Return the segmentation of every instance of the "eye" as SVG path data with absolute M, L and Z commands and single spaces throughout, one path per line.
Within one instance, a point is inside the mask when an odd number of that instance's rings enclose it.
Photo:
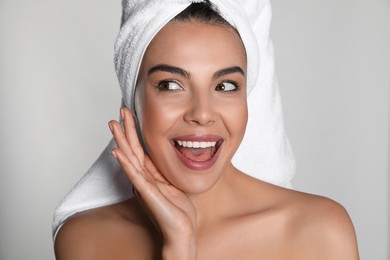
M 177 82 L 173 81 L 163 80 L 165 81 L 160 81 L 157 86 L 158 90 L 161 91 L 169 91 L 182 90 L 182 88 Z
M 234 82 L 226 81 L 218 84 L 215 88 L 215 90 L 220 91 L 227 92 L 231 92 L 239 90 L 238 89 L 238 85 Z

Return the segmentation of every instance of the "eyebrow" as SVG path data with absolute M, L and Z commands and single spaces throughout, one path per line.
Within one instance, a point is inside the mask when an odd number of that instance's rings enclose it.
M 148 74 L 149 75 L 158 71 L 168 72 L 170 73 L 177 74 L 181 76 L 186 78 L 190 78 L 191 74 L 187 71 L 181 68 L 165 64 L 159 64 L 149 69 Z M 214 73 L 212 77 L 214 80 L 218 78 L 226 75 L 235 73 L 239 73 L 245 76 L 245 74 L 242 68 L 238 66 L 234 66 L 226 68 L 217 71 Z
M 225 68 L 218 71 L 214 73 L 212 78 L 214 79 L 214 80 L 218 78 L 229 74 L 238 73 L 243 74 L 241 75 L 245 76 L 245 74 L 242 68 L 238 66 L 232 66 L 234 67 Z
M 155 72 L 160 71 L 167 72 L 175 74 L 177 74 L 186 78 L 190 78 L 190 73 L 187 71 L 181 68 L 165 64 L 159 64 L 149 69 L 148 74 L 149 75 Z

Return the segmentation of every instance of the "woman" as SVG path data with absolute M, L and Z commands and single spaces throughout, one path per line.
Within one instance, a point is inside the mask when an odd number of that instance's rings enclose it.
M 117 145 L 112 151 L 112 155 L 120 164 L 133 185 L 135 196 L 122 202 L 81 212 L 69 218 L 57 234 L 55 244 L 57 259 L 303 259 L 358 259 L 356 240 L 352 224 L 345 210 L 339 205 L 331 200 L 278 187 L 249 176 L 234 167 L 231 161 L 244 136 L 248 118 L 247 93 L 253 80 L 249 78 L 249 72 L 254 67 L 249 62 L 250 49 L 242 32 L 223 19 L 209 1 L 192 4 L 159 30 L 148 45 L 137 73 L 135 93 L 124 92 L 124 99 L 129 96 L 135 98 L 130 104 L 124 100 L 125 107 L 120 110 L 123 126 L 112 120 L 109 125 Z M 126 68 L 125 63 L 118 62 L 117 66 Z M 139 142 L 137 131 L 141 133 Z

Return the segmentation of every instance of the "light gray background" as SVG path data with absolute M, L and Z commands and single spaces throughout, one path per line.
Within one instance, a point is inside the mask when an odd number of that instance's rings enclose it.
M 117 116 L 120 103 L 120 94 L 113 67 L 113 43 L 118 30 L 121 10 L 119 1 L 88 0 L 84 1 L 18 0 L 1 0 L 0 5 L 0 152 L 0 260 L 39 259 L 53 259 L 51 236 L 51 220 L 54 207 L 97 157 L 108 141 L 110 136 L 106 123 Z M 276 49 L 277 65 L 284 106 L 286 125 L 298 162 L 297 173 L 294 183 L 296 189 L 327 196 L 341 203 L 347 208 L 356 227 L 362 259 L 389 260 L 389 159 L 390 13 L 389 0 L 273 0 L 274 16 L 272 33 Z

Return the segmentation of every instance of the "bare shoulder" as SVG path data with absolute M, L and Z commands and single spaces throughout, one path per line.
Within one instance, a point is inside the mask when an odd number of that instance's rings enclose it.
M 86 259 L 131 259 L 136 258 L 147 259 L 152 257 L 147 253 L 152 251 L 147 247 L 153 244 L 151 240 L 148 220 L 144 220 L 138 216 L 136 212 L 131 212 L 131 202 L 128 201 L 109 206 L 85 211 L 76 214 L 67 220 L 58 232 L 55 242 L 55 249 L 56 259 L 60 260 L 75 259 L 81 260 Z
M 287 189 L 244 176 L 240 189 L 234 191 L 237 199 L 234 209 L 238 208 L 240 212 L 246 212 L 240 223 L 241 226 L 248 225 L 247 234 L 252 234 L 256 242 L 253 246 L 258 249 L 259 259 L 297 259 L 301 260 L 308 259 L 335 259 L 354 260 L 359 259 L 355 232 L 351 219 L 343 206 L 332 200 L 324 197 Z
M 297 259 L 359 259 L 355 231 L 351 220 L 347 212 L 343 206 L 336 202 L 328 198 L 294 191 L 289 191 L 289 198 L 287 201 L 289 205 L 286 209 L 289 219 L 287 227 L 287 238 L 291 247 L 289 249 Z

